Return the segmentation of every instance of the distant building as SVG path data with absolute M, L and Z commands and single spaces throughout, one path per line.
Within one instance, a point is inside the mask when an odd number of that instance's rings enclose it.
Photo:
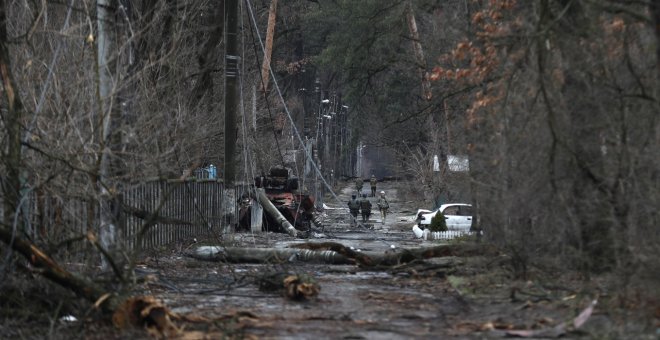
M 447 163 L 449 171 L 454 172 L 465 172 L 469 171 L 469 160 L 467 156 L 463 155 L 448 155 L 447 158 Z

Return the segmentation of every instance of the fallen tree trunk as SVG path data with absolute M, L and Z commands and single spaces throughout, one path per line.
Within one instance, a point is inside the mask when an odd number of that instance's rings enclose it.
M 191 257 L 202 260 L 227 262 L 238 263 L 279 263 L 300 261 L 304 262 L 337 264 L 354 264 L 355 261 L 331 250 L 322 250 L 318 251 L 305 249 L 279 248 L 249 248 L 231 247 L 209 246 L 203 246 L 198 248 L 193 252 L 189 254 Z
M 230 262 L 235 263 L 279 263 L 300 261 L 307 262 L 334 264 L 356 264 L 363 267 L 392 266 L 430 258 L 463 255 L 479 255 L 484 254 L 483 246 L 459 244 L 453 245 L 443 245 L 424 248 L 402 249 L 386 253 L 372 252 L 358 252 L 341 244 L 332 242 L 314 243 L 295 244 L 292 248 L 246 248 L 211 246 L 203 246 L 196 249 L 190 256 L 199 260 Z
M 438 257 L 442 257 L 464 255 L 476 255 L 484 253 L 483 246 L 478 246 L 466 244 L 445 244 L 432 247 L 427 247 L 407 249 L 402 248 L 383 253 L 367 251 L 363 252 L 357 252 L 339 243 L 331 242 L 321 242 L 319 243 L 309 242 L 291 246 L 298 249 L 305 249 L 317 251 L 331 250 L 343 255 L 354 260 L 355 263 L 365 267 L 382 266 L 392 266 L 411 262 L 416 260 L 420 260 Z
M 285 230 L 293 237 L 297 236 L 297 231 L 291 224 L 280 212 L 273 204 L 268 198 L 265 193 L 263 189 L 257 189 L 257 198 L 260 203 L 263 207 L 265 212 L 275 219 L 276 223 L 280 224 L 284 230 Z
M 107 315 L 112 315 L 112 321 L 115 326 L 121 329 L 129 327 L 144 328 L 153 336 L 160 338 L 169 338 L 178 337 L 182 331 L 171 321 L 176 315 L 151 296 L 139 296 L 126 299 L 126 295 L 121 295 L 114 292 L 108 292 L 101 286 L 86 277 L 69 272 L 61 266 L 53 259 L 31 242 L 22 238 L 14 233 L 10 228 L 0 224 L 0 240 L 25 257 L 38 271 L 44 277 L 72 291 L 77 295 L 89 301 L 95 308 L 99 308 Z M 94 239 L 89 241 L 97 245 L 99 244 Z
M 53 259 L 31 242 L 20 237 L 14 233 L 8 228 L 4 226 L 0 228 L 0 239 L 14 250 L 23 256 L 34 266 L 40 270 L 41 275 L 65 288 L 69 289 L 78 295 L 97 305 L 105 312 L 112 312 L 118 307 L 121 301 L 117 295 L 109 293 L 89 279 L 75 274 L 68 271 L 62 267 Z

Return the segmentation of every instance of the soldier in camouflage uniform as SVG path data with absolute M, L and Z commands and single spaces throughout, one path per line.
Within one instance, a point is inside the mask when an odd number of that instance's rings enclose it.
M 363 198 L 360 201 L 360 205 L 362 220 L 363 224 L 367 222 L 371 214 L 371 211 L 372 205 L 368 198 L 367 199 L 367 194 L 363 194 Z
M 376 195 L 377 179 L 373 173 L 370 179 L 371 195 L 371 197 L 375 197 Z
M 377 205 L 380 211 L 382 224 L 384 224 L 387 214 L 387 212 L 389 208 L 389 204 L 385 196 L 385 192 L 381 190 L 380 195 L 381 195 L 377 201 Z
M 351 199 L 348 203 L 349 211 L 352 217 L 351 220 L 351 224 L 350 222 L 351 227 L 356 225 L 357 223 L 357 217 L 360 210 L 360 204 L 358 200 L 357 199 L 355 194 L 353 194 Z
M 355 182 L 357 192 L 358 196 L 361 196 L 361 191 L 363 187 L 363 182 L 364 184 L 363 178 L 359 177 L 358 177 Z

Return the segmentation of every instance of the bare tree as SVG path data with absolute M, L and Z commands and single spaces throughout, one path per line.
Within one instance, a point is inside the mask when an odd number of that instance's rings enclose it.
M 12 268 L 11 248 L 41 270 L 45 276 L 94 302 L 108 291 L 123 291 L 130 288 L 131 266 L 123 266 L 141 249 L 129 249 L 119 236 L 126 235 L 120 220 L 128 214 L 138 214 L 144 218 L 143 231 L 153 227 L 154 212 L 124 205 L 120 199 L 123 189 L 137 185 L 149 177 L 180 178 L 185 170 L 222 157 L 218 143 L 222 135 L 217 132 L 223 118 L 218 113 L 217 93 L 208 90 L 208 105 L 202 106 L 194 98 L 208 89 L 195 89 L 195 83 L 219 83 L 221 68 L 214 60 L 197 64 L 188 62 L 199 55 L 209 56 L 223 41 L 212 36 L 223 23 L 214 21 L 209 31 L 209 21 L 196 19 L 218 6 L 211 2 L 135 1 L 87 1 L 61 3 L 41 2 L 17 6 L 4 2 L 0 3 L 0 67 L 3 82 L 2 117 L 0 136 L 4 141 L 1 159 L 3 216 L 0 233 L 3 243 L 1 265 L 3 275 Z M 113 278 L 101 284 L 84 275 L 95 271 L 99 258 L 104 258 L 114 272 Z M 62 260 L 71 258 L 91 264 L 78 273 L 71 271 Z M 106 304 L 110 310 L 118 300 L 111 298 Z M 199 45 L 198 41 L 207 39 L 208 43 Z M 81 249 L 87 253 L 80 258 Z
M 586 1 L 556 1 L 546 0 L 534 4 L 499 1 L 484 5 L 471 16 L 476 35 L 473 39 L 458 43 L 447 60 L 453 60 L 453 66 L 436 68 L 432 77 L 449 80 L 460 86 L 467 84 L 479 85 L 479 91 L 472 92 L 472 104 L 465 113 L 473 132 L 471 167 L 476 167 L 472 178 L 478 187 L 484 229 L 490 240 L 509 249 L 514 256 L 517 273 L 524 276 L 529 262 L 544 254 L 560 254 L 560 258 L 580 269 L 594 271 L 616 269 L 628 270 L 650 265 L 641 253 L 630 249 L 642 249 L 654 253 L 658 250 L 647 244 L 643 236 L 649 229 L 649 209 L 657 197 L 652 168 L 657 167 L 657 161 L 646 156 L 647 151 L 657 145 L 657 77 L 647 71 L 656 65 L 648 44 L 654 33 L 647 20 L 634 14 L 644 10 L 643 4 L 628 4 L 616 10 Z

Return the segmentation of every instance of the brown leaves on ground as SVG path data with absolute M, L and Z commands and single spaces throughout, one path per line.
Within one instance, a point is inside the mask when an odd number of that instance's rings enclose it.
M 250 338 L 242 332 L 245 327 L 253 324 L 258 320 L 257 316 L 249 312 L 238 312 L 218 317 L 212 318 L 200 315 L 180 315 L 172 312 L 155 298 L 151 296 L 140 296 L 127 299 L 113 314 L 113 324 L 122 331 L 130 327 L 143 328 L 152 336 L 156 338 L 201 339 L 233 338 L 233 334 L 242 338 Z M 225 325 L 230 324 L 230 327 L 212 330 L 185 330 L 184 326 L 178 327 L 172 320 L 177 320 L 185 323 L 206 324 L 216 327 L 218 322 Z
M 180 335 L 180 329 L 173 323 L 171 311 L 152 296 L 139 296 L 129 298 L 120 305 L 114 313 L 112 319 L 115 326 L 120 329 L 125 329 L 131 327 L 137 327 L 146 329 L 149 334 L 158 338 L 165 337 L 170 338 Z
M 263 291 L 270 291 L 274 292 L 284 290 L 284 295 L 291 300 L 306 300 L 317 296 L 320 291 L 320 287 L 316 282 L 312 276 L 304 274 L 291 274 L 284 272 L 278 272 L 274 273 L 267 273 L 261 276 L 258 280 L 259 289 Z
M 538 329 L 524 329 L 520 326 L 498 320 L 494 321 L 489 321 L 484 323 L 464 322 L 454 325 L 453 330 L 454 335 L 468 334 L 474 332 L 489 332 L 494 335 L 511 337 L 532 338 L 542 337 L 545 338 L 556 338 L 561 337 L 580 328 L 591 316 L 598 300 L 593 300 L 583 311 L 570 322 L 562 322 L 554 326 L 549 326 L 554 321 L 550 318 L 544 318 L 536 322 L 535 326 Z
M 296 300 L 306 300 L 317 296 L 320 291 L 319 285 L 310 277 L 306 275 L 290 275 L 283 280 L 283 284 L 285 289 L 285 294 L 289 299 Z

